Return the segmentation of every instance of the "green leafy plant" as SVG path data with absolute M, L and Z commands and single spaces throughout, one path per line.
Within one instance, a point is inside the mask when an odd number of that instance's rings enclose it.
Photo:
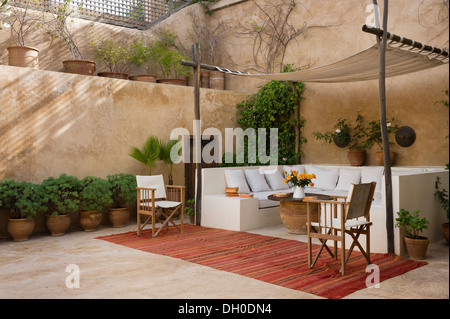
M 48 213 L 53 216 L 68 214 L 78 211 L 80 202 L 79 197 L 82 186 L 80 180 L 73 176 L 69 176 L 65 174 L 61 174 L 58 178 L 50 177 L 45 180 L 41 184 L 45 192 L 47 200 Z
M 383 150 L 383 144 L 380 120 L 375 120 L 377 121 L 373 121 L 369 122 L 367 130 L 367 135 L 368 137 L 367 142 L 370 148 L 372 148 L 374 144 L 378 145 L 379 149 L 379 150 Z M 399 129 L 398 125 L 392 123 L 396 120 L 393 117 L 391 120 L 387 122 L 387 129 L 389 141 L 389 144 L 393 144 L 393 141 L 390 140 L 390 137 L 395 134 L 398 130 Z
M 195 198 L 191 198 L 193 199 L 188 199 L 186 202 L 185 208 L 184 209 L 184 213 L 191 217 L 195 215 Z
M 180 64 L 181 59 L 187 59 L 186 55 L 183 55 L 180 49 L 176 44 L 177 37 L 175 33 L 165 30 L 158 32 L 159 39 L 155 41 L 149 46 L 149 50 L 151 58 L 159 67 L 159 69 L 163 78 L 187 78 L 190 74 L 190 68 Z
M 258 129 L 259 128 L 278 128 L 278 163 L 295 164 L 297 156 L 295 142 L 296 138 L 295 127 L 301 129 L 304 125 L 305 120 L 292 118 L 294 111 L 298 106 L 298 102 L 302 99 L 301 95 L 303 91 L 303 83 L 299 82 L 291 83 L 279 81 L 271 81 L 260 87 L 257 93 L 251 96 L 244 101 L 237 104 L 237 121 L 243 130 L 250 128 Z M 244 152 L 244 162 L 250 165 L 259 163 L 258 158 L 248 158 L 247 150 L 249 144 L 245 144 L 243 149 L 236 152 Z M 299 146 L 307 140 L 300 137 Z M 269 147 L 270 143 L 267 141 L 266 145 Z M 266 139 L 270 139 L 269 133 Z
M 418 210 L 414 211 L 412 215 L 408 210 L 402 209 L 398 213 L 397 211 L 398 218 L 395 219 L 396 221 L 395 227 L 403 228 L 405 232 L 405 236 L 409 238 L 416 239 L 423 238 L 419 235 L 424 231 L 422 230 L 428 229 L 429 222 L 425 217 L 421 218 L 419 216 L 420 211 Z
M 447 219 L 449 219 L 449 196 L 448 192 L 445 188 L 441 188 L 441 184 L 440 177 L 437 177 L 437 178 L 435 182 L 435 191 L 434 195 L 438 198 L 438 200 L 442 208 L 446 213 Z
M 118 41 L 111 39 L 106 39 L 100 38 L 89 43 L 94 50 L 95 60 L 103 62 L 110 72 L 126 73 L 131 65 L 132 55 L 131 49 L 129 45 L 126 41 Z
M 130 46 L 130 54 L 129 61 L 134 65 L 137 67 L 140 67 L 150 62 L 152 56 L 149 45 L 146 45 L 143 39 L 133 42 Z
M 44 212 L 48 209 L 45 203 L 45 193 L 41 186 L 39 185 L 27 182 L 19 182 L 9 179 L 3 179 L 0 183 L 0 206 L 10 210 L 10 218 L 17 219 L 25 219 L 30 220 L 34 218 L 38 212 Z
M 80 193 L 80 209 L 84 211 L 89 211 L 102 210 L 103 208 L 111 206 L 113 204 L 112 195 L 108 181 L 98 177 L 90 176 L 85 176 L 81 181 L 82 189 Z
M 136 187 L 137 187 L 136 178 L 134 175 L 121 173 L 119 174 L 108 175 L 107 179 L 109 183 L 109 188 L 111 192 L 112 204 L 112 208 L 119 208 L 126 207 L 136 202 L 137 198 Z
M 130 147 L 128 151 L 128 155 L 129 155 L 136 160 L 142 163 L 146 166 L 148 175 L 152 175 L 152 167 L 156 167 L 156 162 L 159 157 L 159 139 L 155 136 L 149 136 L 142 147 L 142 150 L 134 146 Z

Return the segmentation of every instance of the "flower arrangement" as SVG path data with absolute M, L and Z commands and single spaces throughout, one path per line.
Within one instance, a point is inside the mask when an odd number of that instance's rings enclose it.
M 301 173 L 294 170 L 291 170 L 289 174 L 288 175 L 286 171 L 284 171 L 286 177 L 283 179 L 284 183 L 291 183 L 295 186 L 298 186 L 303 188 L 307 186 L 309 186 L 313 187 L 315 183 L 312 183 L 312 179 L 316 178 L 315 174 L 311 174 Z

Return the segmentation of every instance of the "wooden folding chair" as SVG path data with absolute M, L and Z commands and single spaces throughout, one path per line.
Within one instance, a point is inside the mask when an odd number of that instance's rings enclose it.
M 137 233 L 139 237 L 144 227 L 151 221 L 152 227 L 152 237 L 156 237 L 160 232 L 164 228 L 168 229 L 169 222 L 177 228 L 181 233 L 183 232 L 184 192 L 185 186 L 164 185 L 163 175 L 153 175 L 151 176 L 136 176 L 137 182 Z M 173 220 L 178 211 L 180 214 L 180 225 L 177 225 Z M 141 215 L 147 216 L 143 224 L 141 226 Z M 157 231 L 156 229 L 156 221 L 160 222 L 162 224 Z M 156 214 L 160 213 L 164 220 L 164 221 Z
M 370 221 L 370 209 L 373 199 L 376 182 L 364 184 L 352 184 L 347 197 L 333 196 L 333 200 L 327 200 L 305 199 L 304 202 L 307 202 L 307 229 L 308 251 L 308 262 L 309 268 L 313 268 L 324 247 L 328 253 L 335 259 L 337 259 L 338 242 L 341 242 L 341 274 L 345 276 L 345 266 L 349 259 L 356 245 L 365 257 L 367 264 L 370 264 L 370 227 L 372 224 Z M 318 222 L 313 222 L 310 213 L 310 203 L 320 204 L 320 213 Z M 312 259 L 312 238 L 317 238 L 322 244 L 314 259 Z M 345 254 L 345 240 L 346 234 L 350 235 L 352 239 L 352 243 L 346 255 Z M 366 248 L 365 251 L 359 242 L 360 234 L 366 234 Z M 332 251 L 326 244 L 328 240 L 334 240 L 334 250 Z

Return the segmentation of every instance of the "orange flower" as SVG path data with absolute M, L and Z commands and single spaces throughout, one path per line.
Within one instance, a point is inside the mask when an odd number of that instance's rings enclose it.
M 285 179 L 287 178 L 283 178 L 284 183 L 285 183 L 289 182 Z
M 314 187 L 314 183 L 310 183 L 310 186 L 313 187 Z
M 287 180 L 291 180 L 292 176 L 291 175 L 287 175 Z

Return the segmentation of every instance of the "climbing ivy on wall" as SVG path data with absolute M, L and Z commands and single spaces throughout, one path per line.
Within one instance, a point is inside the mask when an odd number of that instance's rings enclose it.
M 301 129 L 306 121 L 303 119 L 294 119 L 293 114 L 294 110 L 299 107 L 299 103 L 302 98 L 303 86 L 303 82 L 295 82 L 271 81 L 260 87 L 257 93 L 249 97 L 245 100 L 237 104 L 237 121 L 243 130 L 250 128 L 254 128 L 256 132 L 260 128 L 265 128 L 267 133 L 266 140 L 267 151 L 266 154 L 270 153 L 269 146 L 270 134 L 269 136 L 270 128 L 278 128 L 278 163 L 283 164 L 293 164 L 297 162 L 297 157 L 295 144 L 296 138 L 295 127 L 297 126 Z M 247 141 L 244 146 L 244 150 L 237 150 L 237 152 L 245 151 L 245 163 L 242 165 L 260 165 L 258 158 L 254 164 L 246 153 Z M 300 138 L 299 144 L 305 143 L 306 139 Z

